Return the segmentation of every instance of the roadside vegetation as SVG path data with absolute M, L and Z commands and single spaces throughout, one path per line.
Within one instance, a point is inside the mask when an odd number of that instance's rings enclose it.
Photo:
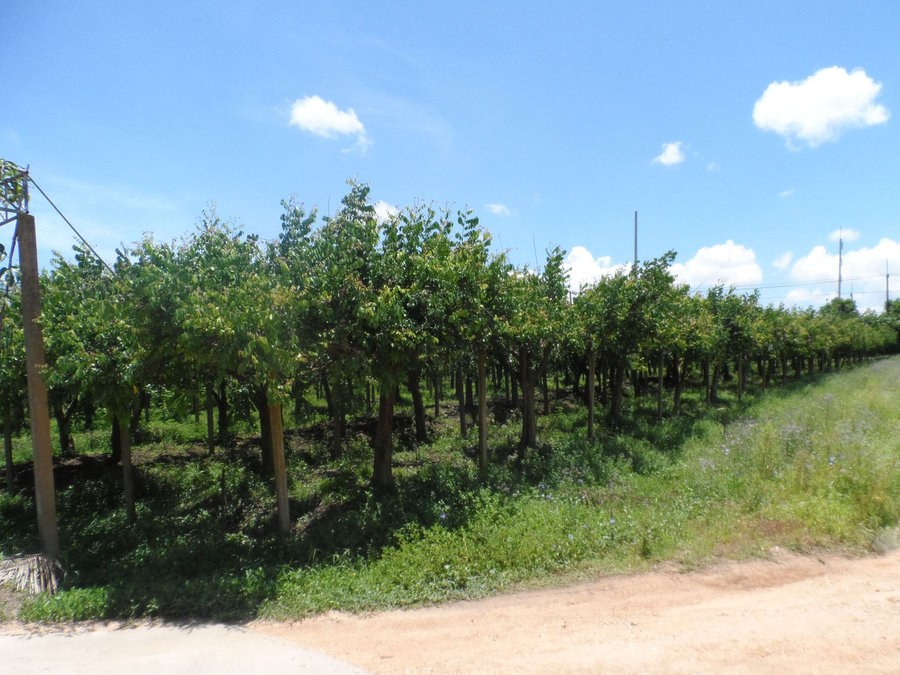
M 29 621 L 143 617 L 240 619 L 258 616 L 300 616 L 332 608 L 363 609 L 475 596 L 520 584 L 593 572 L 637 569 L 666 558 L 692 566 L 710 558 L 761 554 L 770 546 L 884 547 L 897 520 L 897 391 L 900 301 L 886 301 L 884 313 L 859 312 L 852 299 L 835 298 L 816 311 L 760 306 L 758 296 L 718 286 L 694 295 L 671 274 L 674 252 L 621 269 L 571 293 L 561 250 L 548 251 L 542 269 L 517 268 L 495 249 L 473 213 L 417 204 L 379 220 L 365 186 L 352 181 L 338 211 L 325 218 L 293 201 L 284 202 L 280 236 L 268 242 L 204 211 L 194 232 L 169 244 L 146 238 L 120 250 L 112 268 L 81 247 L 70 261 L 58 255 L 40 277 L 45 362 L 40 371 L 53 421 L 52 448 L 41 442 L 38 500 L 32 466 L 20 273 L 0 246 L 0 396 L 5 472 L 0 500 L 0 579 L 27 568 L 43 570 L 36 587 L 54 589 L 60 561 L 66 573 L 59 593 L 25 601 L 18 614 Z M 0 178 L 10 194 L 24 196 L 28 173 L 0 160 Z
M 331 609 L 366 610 L 481 596 L 525 584 L 560 583 L 588 575 L 640 571 L 664 559 L 689 568 L 715 559 L 765 556 L 773 545 L 800 551 L 831 549 L 858 554 L 895 545 L 900 505 L 900 407 L 900 359 L 895 357 L 839 374 L 803 378 L 781 389 L 745 394 L 741 405 L 729 395 L 715 408 L 688 396 L 681 416 L 656 422 L 653 397 L 636 400 L 631 423 L 604 429 L 593 442 L 585 439 L 586 412 L 569 397 L 557 398 L 542 425 L 539 447 L 520 464 L 506 460 L 515 453 L 518 431 L 514 419 L 492 428 L 491 446 L 499 449 L 487 472 L 480 472 L 463 451 L 469 445 L 452 432 L 452 407 L 437 424 L 435 442 L 398 452 L 395 491 L 373 489 L 367 471 L 368 439 L 354 437 L 344 458 L 330 460 L 325 445 L 302 433 L 288 437 L 293 530 L 287 539 L 276 536 L 270 487 L 260 478 L 253 440 L 239 434 L 231 446 L 212 458 L 205 455 L 202 427 L 152 422 L 135 456 L 139 472 L 137 522 L 129 527 L 122 505 L 120 476 L 103 456 L 89 454 L 58 469 L 58 502 L 65 582 L 61 593 L 28 599 L 18 612 L 20 620 L 47 621 L 139 618 L 243 620 L 259 617 L 296 618 Z M 0 547 L 7 554 L 26 549 L 36 536 L 32 506 L 26 491 L 0 497 Z

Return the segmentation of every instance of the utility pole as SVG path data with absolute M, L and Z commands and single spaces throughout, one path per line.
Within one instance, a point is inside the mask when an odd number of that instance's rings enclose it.
M 842 272 L 842 256 L 843 242 L 842 235 L 839 239 L 839 264 L 838 287 L 838 298 L 841 298 Z
M 12 242 L 18 241 L 19 253 L 22 313 L 25 348 L 27 388 L 33 457 L 33 470 L 35 486 L 35 500 L 41 551 L 45 559 L 50 559 L 39 575 L 41 590 L 56 589 L 56 576 L 55 561 L 59 552 L 49 415 L 48 396 L 42 373 L 45 363 L 42 329 L 40 321 L 41 306 L 35 225 L 34 217 L 29 213 L 29 171 L 0 157 L 0 226 L 15 221 L 17 226 Z
M 634 213 L 634 265 L 636 269 L 638 262 L 638 213 L 636 210 Z
M 886 259 L 885 289 L 885 310 L 886 312 L 889 308 L 889 263 Z
M 39 535 L 42 552 L 47 556 L 55 559 L 59 553 L 48 401 L 46 387 L 43 380 L 42 371 L 45 364 L 42 330 L 40 322 L 41 304 L 34 216 L 27 213 L 18 213 L 17 220 L 21 281 L 21 292 L 26 358 L 28 398 L 31 428 L 35 490 Z

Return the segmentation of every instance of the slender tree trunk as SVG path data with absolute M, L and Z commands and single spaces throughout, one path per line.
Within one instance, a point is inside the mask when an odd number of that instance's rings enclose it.
M 704 369 L 703 369 L 705 389 L 705 402 L 708 407 L 711 403 L 711 361 L 709 356 L 707 356 L 704 361 Z
M 610 417 L 614 419 L 620 419 L 622 415 L 624 396 L 624 386 L 626 366 L 625 361 L 617 357 L 611 365 L 612 388 L 610 410 Z
M 546 361 L 549 354 L 549 349 L 545 354 L 542 362 L 539 367 L 535 370 L 526 348 L 521 348 L 519 355 L 519 372 L 518 377 L 522 392 L 522 430 L 519 445 L 519 459 L 523 461 L 526 448 L 537 446 L 536 388 L 545 371 Z
M 592 348 L 587 355 L 588 367 L 587 388 L 587 436 L 589 440 L 593 440 L 595 436 L 594 432 L 595 410 L 595 385 L 596 353 Z
M 329 408 L 332 420 L 332 434 L 330 454 L 333 460 L 340 458 L 343 453 L 343 446 L 346 424 L 345 401 L 345 394 L 341 376 L 339 372 L 335 377 L 333 386 L 329 389 L 327 377 L 322 381 L 329 401 Z
M 194 418 L 194 423 L 199 425 L 200 419 L 200 413 L 199 398 L 195 393 L 192 397 L 192 410 Z
M 122 460 L 122 454 L 120 422 L 118 415 L 113 414 L 111 428 L 111 455 L 110 459 L 113 464 L 119 464 Z
M 71 433 L 71 418 L 75 403 L 67 408 L 59 403 L 53 403 L 52 408 L 53 414 L 57 424 L 60 446 L 60 455 L 63 457 L 71 457 L 74 453 L 74 446 Z
M 135 494 L 135 489 L 132 460 L 131 441 L 131 437 L 129 425 L 120 423 L 119 427 L 123 483 L 127 521 L 133 525 L 136 521 Z
M 719 384 L 722 374 L 722 370 L 717 362 L 713 367 L 712 378 L 712 382 L 710 386 L 710 393 L 709 397 L 712 402 L 718 402 L 718 390 Z
M 427 430 L 425 412 L 425 408 L 420 386 L 421 373 L 417 367 L 409 371 L 407 375 L 407 386 L 410 392 L 413 404 L 416 439 L 417 443 L 423 443 L 427 442 Z
M 682 360 L 677 354 L 672 357 L 673 369 L 673 382 L 674 386 L 673 397 L 673 410 L 676 415 L 680 412 L 680 407 L 683 384 L 682 369 Z
M 436 421 L 440 418 L 440 409 L 442 394 L 442 378 L 439 368 L 433 377 L 434 403 L 434 417 Z
M 7 493 L 12 494 L 15 488 L 15 474 L 13 462 L 11 411 L 10 406 L 3 406 L 3 413 L 4 454 L 5 458 L 6 474 Z
M 382 382 L 379 399 L 379 410 L 374 442 L 373 482 L 376 487 L 391 489 L 394 485 L 394 478 L 392 472 L 392 440 L 393 412 L 396 388 L 394 383 Z
M 218 440 L 220 444 L 226 444 L 229 428 L 229 406 L 227 396 L 227 386 L 225 382 L 220 383 L 219 391 L 215 396 L 218 412 Z
M 274 474 L 273 451 L 272 422 L 270 418 L 271 410 L 268 400 L 267 387 L 259 387 L 254 393 L 252 397 L 253 403 L 257 410 L 259 417 L 261 444 L 261 452 L 262 474 L 267 477 L 272 477 Z
M 486 364 L 486 354 L 483 347 L 477 350 L 477 361 L 478 395 L 479 400 L 478 409 L 479 439 L 479 468 L 484 471 L 488 466 L 487 423 Z
M 456 377 L 456 392 L 458 405 L 458 409 L 460 429 L 460 434 L 464 440 L 467 436 L 467 426 L 466 411 L 463 384 L 463 371 L 461 367 L 457 370 Z
M 95 407 L 93 399 L 89 394 L 83 397 L 82 406 L 84 418 L 84 430 L 93 430 L 94 423 Z
M 543 395 L 543 414 L 546 416 L 550 414 L 549 396 L 549 392 L 548 379 L 546 373 L 541 379 L 542 383 Z
M 744 362 L 743 355 L 742 353 L 738 356 L 737 365 L 737 386 L 738 402 L 742 401 L 744 385 Z
M 213 456 L 215 449 L 215 438 L 214 415 L 214 395 L 212 385 L 208 383 L 206 386 L 206 407 L 207 435 L 207 451 L 209 456 Z
M 664 376 L 665 367 L 664 360 L 664 353 L 660 350 L 658 366 L 658 381 L 657 404 L 657 417 L 658 421 L 662 421 L 663 411 Z

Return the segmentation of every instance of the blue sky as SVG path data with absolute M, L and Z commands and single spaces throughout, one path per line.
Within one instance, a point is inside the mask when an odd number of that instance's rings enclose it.
M 204 208 L 215 202 L 218 214 L 267 239 L 278 235 L 282 199 L 292 196 L 325 214 L 335 210 L 352 176 L 371 185 L 373 199 L 395 207 L 422 201 L 471 208 L 515 263 L 534 267 L 551 245 L 567 249 L 575 283 L 632 260 L 634 211 L 639 211 L 639 258 L 646 259 L 675 249 L 679 278 L 700 290 L 717 282 L 761 290 L 762 302 L 817 306 L 837 293 L 838 233 L 844 236 L 843 289 L 863 308 L 883 305 L 886 266 L 900 290 L 900 215 L 897 198 L 900 145 L 900 3 L 892 2 L 397 2 L 45 2 L 3 3 L 0 12 L 4 33 L 3 105 L 0 109 L 0 156 L 22 165 L 104 257 L 148 232 L 166 242 L 190 233 Z M 39 247 L 69 251 L 73 240 L 64 223 L 36 197 Z

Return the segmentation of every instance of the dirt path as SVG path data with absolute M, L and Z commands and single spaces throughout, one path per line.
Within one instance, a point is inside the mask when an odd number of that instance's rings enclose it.
M 741 673 L 830 672 L 900 673 L 900 551 L 859 560 L 805 557 L 775 551 L 772 560 L 720 565 L 692 573 L 665 572 L 610 578 L 566 588 L 537 591 L 436 607 L 363 616 L 335 614 L 292 624 L 255 624 L 255 629 L 331 655 L 373 673 Z
M 218 626 L 56 630 L 41 636 L 11 623 L 0 627 L 0 672 L 134 673 L 261 672 L 353 673 L 352 664 L 371 673 L 498 673 L 900 673 L 900 552 L 857 560 L 797 556 L 775 551 L 771 560 L 719 565 L 691 573 L 665 572 L 609 578 L 566 588 L 528 592 L 442 606 L 361 616 L 334 614 L 292 624 L 257 622 L 241 629 Z

